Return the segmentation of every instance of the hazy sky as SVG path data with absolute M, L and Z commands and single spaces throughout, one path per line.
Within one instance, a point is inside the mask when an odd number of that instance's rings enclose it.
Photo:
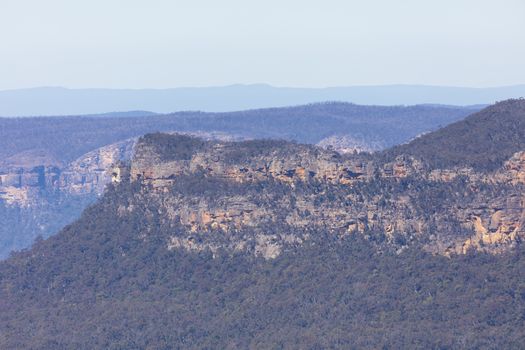
M 467 86 L 495 86 L 525 83 L 525 0 L 260 0 L 0 0 L 0 89 L 44 86 L 130 88 L 225 85 L 240 83 L 267 83 L 279 86 L 315 87 L 381 84 L 421 84 Z

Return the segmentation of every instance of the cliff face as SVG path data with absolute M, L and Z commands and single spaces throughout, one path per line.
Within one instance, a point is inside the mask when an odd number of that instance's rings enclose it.
M 113 165 L 121 161 L 130 159 L 135 140 L 130 140 L 103 147 L 88 153 L 71 163 L 65 166 L 45 155 L 26 154 L 13 157 L 4 161 L 0 167 L 0 217 L 5 224 L 0 227 L 0 258 L 7 256 L 10 251 L 27 248 L 37 236 L 46 237 L 57 232 L 64 226 L 77 218 L 85 207 L 93 202 L 100 196 L 111 179 L 111 169 Z
M 275 257 L 289 245 L 302 244 L 315 232 L 323 231 L 332 236 L 344 239 L 346 235 L 361 234 L 377 243 L 378 248 L 390 247 L 399 250 L 413 243 L 422 244 L 428 250 L 442 254 L 464 253 L 470 248 L 499 252 L 515 245 L 525 233 L 523 227 L 524 199 L 521 194 L 523 170 L 519 165 L 523 156 L 517 153 L 500 169 L 489 174 L 463 168 L 426 170 L 422 162 L 408 156 L 399 156 L 389 162 L 381 162 L 369 156 L 345 156 L 311 146 L 280 142 L 249 141 L 240 143 L 222 142 L 207 142 L 191 138 L 156 134 L 140 139 L 129 171 L 118 167 L 113 181 L 140 185 L 141 190 L 134 193 L 128 205 L 118 207 L 118 215 L 123 217 L 136 215 L 135 211 L 146 204 L 154 207 L 156 224 L 176 232 L 166 244 L 170 248 L 183 247 L 190 250 L 217 250 L 246 251 L 269 258 Z
M 344 183 L 348 184 L 371 176 L 371 168 L 366 161 L 359 159 L 343 159 L 338 153 L 325 151 L 312 146 L 283 143 L 272 143 L 268 145 L 263 144 L 258 141 L 249 141 L 245 143 L 209 143 L 200 145 L 194 149 L 185 157 L 179 157 L 163 159 L 151 145 L 143 142 L 137 149 L 131 168 L 131 180 L 145 180 L 156 186 L 168 182 L 177 176 L 200 172 L 223 179 L 241 183 L 263 181 L 273 179 L 289 183 L 312 180 L 335 184 Z M 293 154 L 289 154 L 291 146 Z
M 77 219 L 85 208 L 97 200 L 110 182 L 114 172 L 118 175 L 121 168 L 116 165 L 130 161 L 137 138 L 133 138 L 96 149 L 85 154 L 68 164 L 64 164 L 44 151 L 25 151 L 0 161 L 0 221 L 10 224 L 0 226 L 0 259 L 6 257 L 12 251 L 29 247 L 37 236 L 47 237 L 57 232 L 66 225 Z M 234 140 L 239 138 L 224 133 L 216 132 L 197 132 L 189 134 L 207 139 Z
M 20 166 L 14 166 L 10 164 L 0 167 L 0 197 L 9 205 L 24 207 L 38 205 L 42 198 L 43 192 L 56 192 L 66 195 L 101 195 L 105 187 L 111 180 L 111 174 L 110 170 L 113 165 L 122 160 L 130 159 L 134 142 L 130 140 L 103 147 L 88 153 L 66 166 L 47 164 L 34 166 L 34 164 L 41 164 L 42 160 L 36 159 Z
M 3 167 L 0 177 L 0 196 L 9 210 L 18 210 L 14 226 L 20 233 L 13 242 L 3 247 L 3 254 L 27 246 L 38 234 L 46 237 L 77 217 L 86 205 L 96 200 L 110 181 L 140 183 L 144 188 L 135 200 L 152 204 L 158 207 L 163 224 L 187 232 L 172 237 L 167 244 L 168 248 L 183 247 L 191 250 L 218 249 L 245 250 L 267 257 L 275 257 L 289 245 L 300 244 L 309 239 L 312 231 L 324 230 L 337 238 L 352 234 L 361 234 L 384 245 L 400 249 L 414 242 L 424 242 L 426 249 L 443 254 L 464 253 L 470 248 L 499 252 L 515 245 L 523 236 L 523 217 L 524 199 L 521 192 L 525 177 L 525 152 L 517 152 L 501 168 L 489 173 L 477 172 L 471 168 L 427 169 L 421 161 L 409 156 L 398 156 L 391 161 L 384 162 L 367 155 L 343 155 L 313 146 L 276 141 L 249 141 L 243 142 L 207 141 L 180 135 L 154 135 L 143 138 L 137 146 L 130 167 L 115 165 L 131 158 L 136 140 L 126 141 L 98 149 L 61 168 L 50 164 L 43 166 Z M 188 183 L 191 178 L 233 183 L 238 187 L 224 189 L 210 197 L 205 193 L 179 193 L 176 189 L 186 183 L 191 189 L 202 186 L 200 182 Z M 119 215 L 133 215 L 133 209 L 137 204 L 119 208 Z M 267 188 L 265 198 L 256 192 L 244 193 L 252 188 Z
M 134 144 L 136 140 L 129 140 L 100 148 L 87 154 L 73 162 L 65 169 L 61 172 L 57 186 L 57 189 L 68 194 L 72 194 L 76 195 L 83 194 L 92 194 L 101 195 L 107 185 L 111 180 L 111 169 L 117 163 L 131 159 Z

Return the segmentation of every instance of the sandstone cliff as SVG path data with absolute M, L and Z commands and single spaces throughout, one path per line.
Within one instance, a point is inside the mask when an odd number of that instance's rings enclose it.
M 0 258 L 5 257 L 12 251 L 27 248 L 39 236 L 46 237 L 59 231 L 62 227 L 76 219 L 87 206 L 92 203 L 103 193 L 106 186 L 111 180 L 111 171 L 113 164 L 130 159 L 135 140 L 128 140 L 100 148 L 90 152 L 69 164 L 64 165 L 43 154 L 25 153 L 2 162 L 0 169 L 0 216 L 4 224 L 0 229 Z
M 110 168 L 119 161 L 131 159 L 134 140 L 130 140 L 106 146 L 88 153 L 64 167 L 59 164 L 53 164 L 34 158 L 31 163 L 18 166 L 9 163 L 0 168 L 0 199 L 4 199 L 9 205 L 17 205 L 21 207 L 25 207 L 38 204 L 41 199 L 40 195 L 42 191 L 57 192 L 67 195 L 94 194 L 98 195 L 102 194 L 105 187 L 110 181 L 111 177 Z
M 0 259 L 7 256 L 12 251 L 29 247 L 37 236 L 47 237 L 57 232 L 63 227 L 77 219 L 84 209 L 103 194 L 115 171 L 119 174 L 118 164 L 129 162 L 137 139 L 133 138 L 105 146 L 89 152 L 68 164 L 64 164 L 44 150 L 25 151 L 0 161 L 0 219 L 7 224 L 0 227 Z M 188 134 L 210 140 L 234 141 L 240 138 L 221 132 L 193 132 Z
M 128 206 L 119 208 L 119 216 L 133 215 L 134 210 L 145 203 L 155 208 L 159 225 L 169 227 L 176 233 L 167 244 L 169 248 L 182 247 L 192 250 L 248 250 L 268 258 L 274 257 L 289 245 L 300 244 L 308 240 L 313 231 L 323 231 L 332 236 L 341 238 L 353 234 L 361 234 L 378 243 L 378 247 L 389 246 L 398 250 L 409 244 L 423 244 L 426 249 L 443 254 L 464 253 L 471 248 L 499 252 L 517 244 L 525 232 L 523 228 L 524 201 L 521 192 L 523 172 L 519 161 L 522 156 L 516 153 L 502 168 L 490 173 L 480 173 L 464 168 L 426 170 L 422 162 L 409 156 L 399 156 L 389 162 L 380 162 L 366 155 L 345 156 L 312 146 L 273 141 L 209 142 L 184 136 L 155 134 L 142 138 L 138 144 L 129 171 L 119 168 L 113 180 L 140 184 L 142 190 L 136 193 Z M 206 190 L 198 189 L 209 186 L 216 188 Z

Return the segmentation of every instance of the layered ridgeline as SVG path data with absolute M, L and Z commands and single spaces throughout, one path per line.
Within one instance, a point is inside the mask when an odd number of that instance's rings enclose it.
M 291 140 L 303 143 L 316 144 L 330 137 L 344 137 L 354 140 L 356 148 L 377 150 L 403 143 L 422 133 L 430 131 L 462 119 L 482 107 L 470 107 L 427 105 L 405 106 L 364 106 L 347 103 L 330 102 L 291 107 L 263 109 L 221 113 L 181 112 L 163 115 L 156 115 L 148 112 L 112 113 L 88 116 L 0 118 L 0 160 L 36 150 L 44 151 L 48 158 L 63 164 L 73 161 L 89 151 L 120 141 L 153 132 L 164 131 L 222 133 L 250 139 L 261 138 L 269 138 Z
M 401 107 L 361 106 L 342 103 L 326 103 L 303 106 L 227 113 L 184 112 L 167 115 L 157 115 L 145 112 L 115 113 L 95 116 L 21 118 L 0 118 L 0 221 L 7 224 L 0 226 L 0 258 L 7 256 L 10 251 L 28 247 L 37 236 L 47 237 L 78 217 L 83 209 L 101 195 L 110 178 L 108 171 L 112 164 L 120 160 L 129 160 L 136 137 L 149 132 L 164 131 L 176 131 L 189 133 L 210 139 L 235 140 L 262 138 L 285 139 L 331 147 L 341 152 L 372 151 L 404 142 L 422 133 L 461 119 L 476 109 L 457 107 L 423 106 Z
M 139 139 L 131 163 L 113 167 L 112 183 L 97 203 L 87 209 L 79 220 L 47 240 L 37 242 L 33 248 L 0 263 L 0 348 L 102 348 L 106 349 L 183 348 L 521 348 L 525 343 L 525 308 L 523 230 L 525 161 L 520 143 L 505 146 L 510 155 L 492 170 L 474 162 L 442 168 L 419 157 L 412 145 L 421 142 L 430 146 L 435 134 L 426 135 L 406 146 L 412 153 L 398 153 L 398 149 L 375 155 L 343 155 L 313 146 L 272 140 L 235 142 L 211 141 L 180 135 L 150 134 Z M 485 120 L 487 114 L 503 121 L 523 119 L 523 99 L 499 103 L 471 117 L 466 123 Z M 498 137 L 478 140 L 480 149 L 497 149 Z M 468 160 L 476 155 L 472 148 L 464 147 Z M 445 146 L 436 141 L 433 145 L 435 153 Z M 521 123 L 502 123 L 516 129 Z M 518 131 L 501 129 L 495 135 Z M 460 121 L 453 130 L 464 130 Z M 503 116 L 493 112 L 505 109 Z
M 122 190 L 141 188 L 130 192 L 128 205 L 119 207 L 118 214 L 124 217 L 142 216 L 144 205 L 156 207 L 154 221 L 147 226 L 171 232 L 168 247 L 183 247 L 190 250 L 217 250 L 248 251 L 266 258 L 274 258 L 289 247 L 307 241 L 311 235 L 310 231 L 322 231 L 337 237 L 361 234 L 382 248 L 390 246 L 399 251 L 411 243 L 421 245 L 426 250 L 447 255 L 465 253 L 471 248 L 498 253 L 516 245 L 525 235 L 523 186 L 525 182 L 525 145 L 515 142 L 497 147 L 498 137 L 479 140 L 477 149 L 499 149 L 494 154 L 485 156 L 495 160 L 504 157 L 494 169 L 487 170 L 485 159 L 465 146 L 464 165 L 436 168 L 432 157 L 421 157 L 415 152 L 398 152 L 436 136 L 431 133 L 407 145 L 376 155 L 363 154 L 345 155 L 313 146 L 282 141 L 260 140 L 237 142 L 208 141 L 181 135 L 151 134 L 140 139 L 130 166 L 116 168 L 114 180 Z M 518 121 L 525 117 L 523 99 L 498 104 L 447 128 L 452 129 L 487 119 L 487 114 L 508 127 L 510 138 L 523 132 Z M 425 144 L 441 155 L 448 148 L 429 141 Z M 467 132 L 461 136 L 467 144 L 473 141 Z

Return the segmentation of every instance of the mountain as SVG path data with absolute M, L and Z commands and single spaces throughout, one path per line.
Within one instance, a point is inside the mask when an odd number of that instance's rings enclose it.
M 212 112 L 217 112 L 298 105 L 324 101 L 337 101 L 371 105 L 399 105 L 432 104 L 467 105 L 489 104 L 509 98 L 517 98 L 525 96 L 525 85 L 488 88 L 479 88 L 409 85 L 361 86 L 318 88 L 299 88 L 277 87 L 261 84 L 252 85 L 235 85 L 220 87 L 160 89 L 69 89 L 57 87 L 48 87 L 0 91 L 0 116 L 72 115 L 77 114 L 95 114 L 110 111 L 145 110 L 160 113 L 188 110 L 198 110 Z
M 47 240 L 40 240 L 29 250 L 19 253 L 0 263 L 0 348 L 64 348 L 139 349 L 200 348 L 521 348 L 525 344 L 524 231 L 525 149 L 519 149 L 496 169 L 481 167 L 438 167 L 413 153 L 341 154 L 311 145 L 275 140 L 220 141 L 175 134 L 152 133 L 138 139 L 130 162 L 113 166 L 112 183 L 96 203 L 85 210 L 78 220 Z M 494 122 L 502 117 L 490 110 L 525 118 L 521 112 L 525 101 L 512 99 L 493 106 L 452 129 L 468 132 L 469 128 L 459 128 L 491 114 Z M 435 133 L 428 133 L 406 145 L 409 151 L 422 140 L 436 140 Z M 521 124 L 501 124 L 506 128 L 521 128 Z M 430 158 L 441 152 L 438 142 Z M 466 152 L 470 138 L 463 139 Z M 501 128 L 498 133 L 515 132 Z
M 146 210 L 144 205 L 155 208 L 155 222 L 148 226 L 172 232 L 170 246 L 201 250 L 230 249 L 236 251 L 253 250 L 255 255 L 274 257 L 291 245 L 307 241 L 310 236 L 309 230 L 322 231 L 336 237 L 358 234 L 364 235 L 379 245 L 402 250 L 405 245 L 417 244 L 429 251 L 447 255 L 466 252 L 471 248 L 490 251 L 502 251 L 517 244 L 525 236 L 521 190 L 525 181 L 524 153 L 518 151 L 500 168 L 491 172 L 478 172 L 474 170 L 435 169 L 429 170 L 424 161 L 404 154 L 385 162 L 367 154 L 345 156 L 312 146 L 289 143 L 284 141 L 207 142 L 186 136 L 153 134 L 141 138 L 136 146 L 131 166 L 119 168 L 115 180 L 125 189 L 128 183 L 138 186 L 138 192 L 131 191 L 127 205 L 118 210 L 121 217 L 139 217 L 133 210 Z M 253 234 L 246 236 L 245 228 Z M 208 234 L 215 231 L 226 234 Z
M 224 113 L 185 112 L 163 115 L 141 112 L 115 113 L 93 116 L 17 118 L 0 118 L 0 221 L 10 224 L 0 226 L 0 258 L 6 257 L 10 251 L 26 248 L 39 236 L 47 237 L 78 217 L 85 207 L 96 200 L 102 193 L 111 176 L 109 170 L 115 162 L 129 160 L 137 137 L 147 133 L 159 131 L 169 132 L 176 131 L 188 133 L 209 139 L 236 140 L 264 138 L 281 139 L 321 145 L 326 148 L 332 148 L 342 152 L 373 151 L 404 142 L 420 134 L 461 119 L 476 110 L 468 108 L 440 106 L 417 106 L 401 107 L 361 106 L 342 103 L 323 103 L 302 106 Z
M 471 115 L 464 120 L 451 124 L 435 132 L 415 140 L 408 144 L 397 146 L 385 153 L 406 154 L 423 159 L 433 168 L 454 167 L 469 167 L 479 170 L 494 170 L 499 167 L 515 153 L 525 149 L 525 103 L 523 99 L 518 99 L 496 104 Z

